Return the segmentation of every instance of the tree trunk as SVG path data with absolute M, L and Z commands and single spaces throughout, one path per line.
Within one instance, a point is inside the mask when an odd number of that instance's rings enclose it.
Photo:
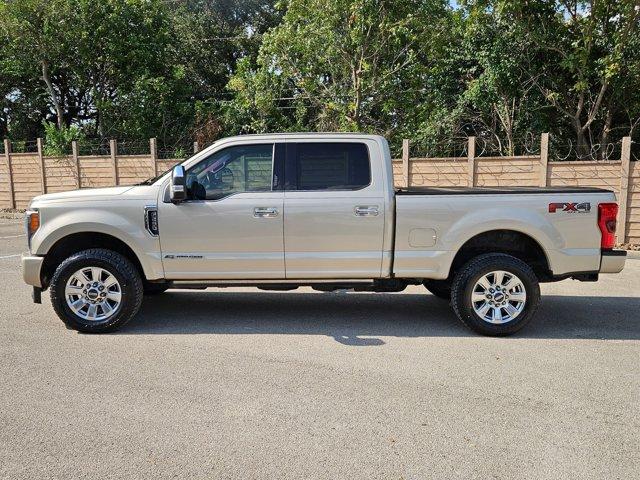
M 48 63 L 46 60 L 42 60 L 41 64 L 42 66 L 42 77 L 46 85 L 56 112 L 57 118 L 57 125 L 59 129 L 62 129 L 64 125 L 64 113 L 52 84 L 49 72 Z
M 606 117 L 604 125 L 601 133 L 600 144 L 600 157 L 602 160 L 606 160 L 608 156 L 609 133 L 610 133 L 613 115 L 613 112 L 611 108 L 608 108 Z
M 573 122 L 574 129 L 576 134 L 576 143 L 577 141 L 576 150 L 577 160 L 582 160 L 588 158 L 590 150 L 585 133 L 583 128 L 582 123 L 578 117 L 574 117 Z

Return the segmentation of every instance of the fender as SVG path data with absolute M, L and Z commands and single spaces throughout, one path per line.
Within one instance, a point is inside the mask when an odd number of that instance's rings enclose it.
M 32 238 L 32 252 L 43 257 L 56 242 L 72 234 L 92 232 L 110 235 L 117 238 L 123 242 L 134 252 L 140 263 L 147 279 L 156 279 L 163 278 L 164 274 L 160 257 L 160 247 L 158 237 L 154 237 L 148 234 L 144 227 L 144 207 L 135 202 L 122 202 L 127 204 L 119 207 L 112 205 L 108 208 L 85 208 L 81 206 L 73 210 L 58 208 L 45 210 L 48 218 L 43 218 L 42 225 Z
M 560 233 L 544 216 L 532 210 L 520 208 L 511 209 L 507 211 L 502 207 L 493 207 L 467 213 L 455 223 L 451 227 L 442 237 L 442 243 L 452 248 L 454 255 L 448 256 L 446 260 L 449 264 L 444 268 L 449 271 L 455 255 L 467 241 L 478 235 L 496 230 L 509 230 L 518 232 L 529 236 L 539 244 L 546 257 L 549 267 L 553 270 L 551 251 L 562 248 L 563 239 Z

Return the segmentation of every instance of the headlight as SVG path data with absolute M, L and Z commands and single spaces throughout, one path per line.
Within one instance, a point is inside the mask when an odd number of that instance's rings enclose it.
M 26 233 L 28 242 L 29 250 L 31 250 L 31 241 L 32 237 L 39 228 L 40 226 L 40 215 L 38 209 L 31 209 L 26 211 L 25 217 L 25 221 Z

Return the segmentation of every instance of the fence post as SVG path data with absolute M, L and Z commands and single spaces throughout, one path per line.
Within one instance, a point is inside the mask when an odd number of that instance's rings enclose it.
M 11 157 L 11 143 L 8 139 L 4 139 L 5 160 L 6 159 L 7 174 L 9 193 L 9 202 L 10 208 L 15 209 L 16 206 L 15 201 L 15 194 L 14 190 L 13 177 Z
M 549 133 L 541 133 L 540 154 L 540 180 L 539 185 L 546 188 L 548 180 L 548 162 L 549 140 Z
M 199 152 L 199 145 L 198 141 L 195 141 L 193 144 L 193 146 L 194 154 Z
M 114 185 L 118 185 L 118 176 L 117 153 L 117 141 L 114 139 L 110 139 L 110 153 L 112 165 L 113 173 L 112 172 L 113 177 Z
M 410 160 L 409 141 L 408 139 L 403 139 L 402 144 L 402 175 L 404 187 L 410 187 L 410 169 L 409 162 Z
M 629 197 L 629 179 L 630 169 L 631 147 L 631 137 L 627 136 L 622 138 L 620 182 L 619 207 L 617 235 L 619 243 L 626 243 L 626 235 L 627 227 L 626 223 L 627 213 L 627 208 Z
M 43 150 L 42 138 L 37 138 L 37 152 L 40 166 L 41 180 L 41 189 L 43 194 L 47 194 L 46 181 L 45 165 L 44 161 Z
M 152 165 L 152 169 L 154 177 L 157 176 L 158 172 L 157 161 L 157 149 L 156 138 L 150 138 L 149 143 L 150 141 L 150 156 Z
M 476 175 L 475 174 L 475 155 L 476 137 L 471 135 L 468 139 L 468 186 L 473 187 L 475 186 Z
M 74 164 L 77 177 L 77 188 L 80 189 L 81 187 L 81 176 L 80 163 L 78 149 L 78 144 L 76 140 L 73 140 L 71 144 L 72 148 L 72 157 Z

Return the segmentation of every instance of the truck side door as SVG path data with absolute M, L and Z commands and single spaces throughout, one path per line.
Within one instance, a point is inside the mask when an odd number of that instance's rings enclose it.
M 375 151 L 375 143 L 368 144 L 365 140 L 301 140 L 288 141 L 285 170 L 284 233 L 286 275 L 288 279 L 305 278 L 375 278 L 380 276 L 381 271 L 385 217 L 385 197 L 380 172 L 372 172 L 370 151 Z
M 186 170 L 187 200 L 178 204 L 173 204 L 165 197 L 159 204 L 160 241 L 163 267 L 166 279 L 280 279 L 285 277 L 283 239 L 283 192 L 277 184 L 277 175 L 273 173 L 276 157 L 283 156 L 284 143 L 270 143 L 232 145 L 217 151 Z

